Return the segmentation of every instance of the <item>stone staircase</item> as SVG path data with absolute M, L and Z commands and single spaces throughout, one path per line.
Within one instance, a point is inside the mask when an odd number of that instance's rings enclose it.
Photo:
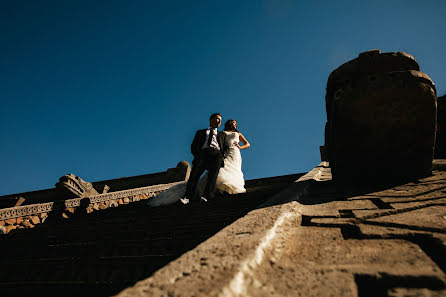
M 206 204 L 178 205 L 154 208 L 145 207 L 144 201 L 135 202 L 115 208 L 110 208 L 53 222 L 36 225 L 34 229 L 25 229 L 15 230 L 0 238 L 0 252 L 6 260 L 2 264 L 0 272 L 0 290 L 2 296 L 33 296 L 50 295 L 77 296 L 81 295 L 110 296 L 142 279 L 149 277 L 155 271 L 212 236 L 226 226 L 243 216 L 282 188 L 296 180 L 301 175 L 291 175 L 274 178 L 246 181 L 247 193 L 228 197 L 220 197 Z

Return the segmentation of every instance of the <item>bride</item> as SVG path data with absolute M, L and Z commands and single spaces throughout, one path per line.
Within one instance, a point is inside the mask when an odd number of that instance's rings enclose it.
M 251 147 L 249 143 L 246 139 L 237 129 L 237 122 L 231 118 L 224 124 L 225 142 L 227 147 L 226 156 L 224 160 L 224 166 L 219 171 L 216 182 L 216 191 L 222 193 L 235 194 L 244 193 L 247 191 L 244 187 L 245 182 L 241 168 L 242 164 L 242 160 L 240 150 Z M 186 188 L 186 182 L 176 185 L 152 198 L 148 200 L 147 205 L 154 207 L 159 206 L 172 204 L 178 201 L 182 197 L 184 196 Z M 205 173 L 198 183 L 197 192 L 195 196 L 200 197 L 204 190 L 207 178 L 207 173 Z

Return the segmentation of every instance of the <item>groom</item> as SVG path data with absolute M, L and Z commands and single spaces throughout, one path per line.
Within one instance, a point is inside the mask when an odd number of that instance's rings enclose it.
M 206 169 L 208 172 L 208 177 L 203 196 L 199 199 L 204 202 L 207 202 L 207 198 L 210 198 L 215 188 L 216 181 L 219 170 L 224 164 L 224 133 L 217 130 L 220 126 L 222 122 L 222 117 L 220 113 L 213 113 L 209 119 L 209 128 L 207 129 L 198 130 L 191 145 L 191 151 L 194 157 L 192 164 L 192 168 L 186 189 L 185 198 L 180 200 L 185 204 L 187 204 L 194 194 L 196 190 L 199 179 Z

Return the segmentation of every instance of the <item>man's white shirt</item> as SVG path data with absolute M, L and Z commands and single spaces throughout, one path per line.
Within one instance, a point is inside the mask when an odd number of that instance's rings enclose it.
M 218 143 L 217 138 L 218 129 L 209 127 L 206 132 L 206 139 L 202 148 L 202 149 L 207 148 L 208 148 L 207 144 L 210 136 L 212 130 L 212 140 L 210 144 L 210 148 L 211 147 L 219 150 L 220 148 Z

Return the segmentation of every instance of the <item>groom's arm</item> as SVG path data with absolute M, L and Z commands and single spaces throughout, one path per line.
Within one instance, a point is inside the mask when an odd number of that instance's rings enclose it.
M 199 153 L 199 132 L 201 131 L 197 131 L 194 138 L 192 143 L 191 146 L 191 152 L 195 158 Z

